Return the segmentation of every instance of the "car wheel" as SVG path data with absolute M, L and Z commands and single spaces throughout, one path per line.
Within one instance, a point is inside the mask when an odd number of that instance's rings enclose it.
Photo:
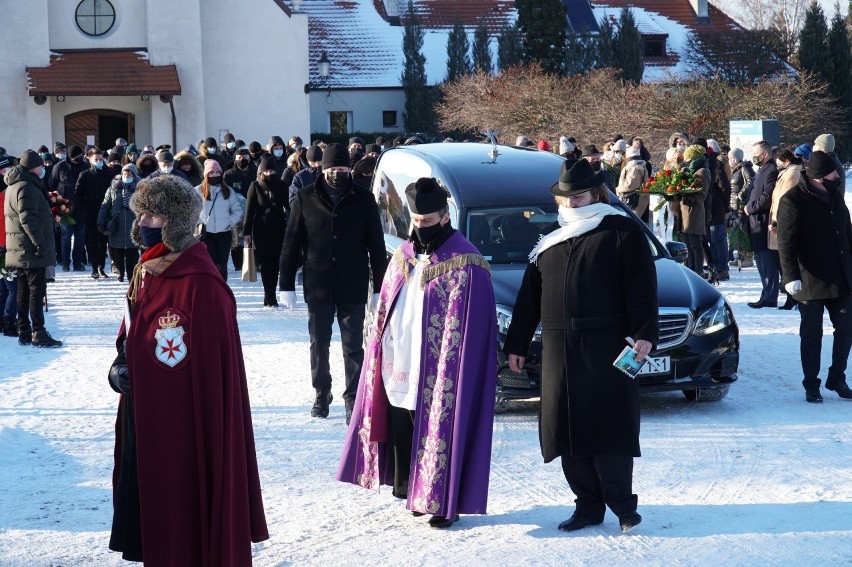
M 702 388 L 687 390 L 682 391 L 687 400 L 699 402 L 711 402 L 721 400 L 727 396 L 730 386 L 731 385 L 721 385 L 716 387 Z

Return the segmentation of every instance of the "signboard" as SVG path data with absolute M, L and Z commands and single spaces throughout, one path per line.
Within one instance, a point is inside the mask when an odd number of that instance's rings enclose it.
M 96 145 L 95 144 L 95 135 L 87 135 L 86 138 L 86 144 L 92 146 Z
M 757 120 L 753 121 L 729 121 L 730 141 L 731 148 L 742 148 L 747 160 L 754 143 L 764 140 L 774 146 L 780 144 L 780 126 L 778 120 Z

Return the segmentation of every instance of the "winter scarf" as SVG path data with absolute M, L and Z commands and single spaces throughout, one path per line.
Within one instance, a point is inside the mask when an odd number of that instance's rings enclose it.
M 555 245 L 586 233 L 596 228 L 606 215 L 614 215 L 627 216 L 627 214 L 605 203 L 597 203 L 576 208 L 560 206 L 558 216 L 559 229 L 541 237 L 529 255 L 530 262 L 535 263 L 542 252 Z

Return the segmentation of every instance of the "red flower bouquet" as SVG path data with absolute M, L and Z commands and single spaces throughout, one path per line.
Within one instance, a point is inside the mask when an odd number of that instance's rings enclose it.
M 54 222 L 57 224 L 67 224 L 72 225 L 77 223 L 71 215 L 73 206 L 68 200 L 64 198 L 57 192 L 53 191 L 48 194 L 50 207 Z
M 676 170 L 667 169 L 660 170 L 646 182 L 640 192 L 647 194 L 658 194 L 672 197 L 683 194 L 698 193 L 702 191 L 702 183 L 700 178 L 696 175 L 685 170 Z

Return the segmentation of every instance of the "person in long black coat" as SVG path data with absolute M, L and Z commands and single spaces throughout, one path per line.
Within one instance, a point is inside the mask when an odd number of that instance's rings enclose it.
M 839 176 L 830 155 L 816 150 L 811 155 L 807 169 L 799 184 L 781 198 L 777 219 L 778 246 L 785 290 L 797 299 L 801 318 L 800 331 L 803 384 L 808 402 L 819 403 L 823 401 L 820 391 L 821 381 L 819 377 L 823 329 L 823 314 L 827 309 L 834 329 L 832 360 L 825 383 L 826 388 L 847 399 L 852 398 L 852 391 L 847 384 L 845 372 L 852 342 L 852 223 Z
M 287 187 L 276 172 L 274 159 L 270 154 L 260 161 L 257 179 L 248 188 L 244 221 L 244 237 L 246 245 L 254 247 L 256 262 L 260 265 L 261 278 L 264 290 L 264 306 L 277 307 L 276 288 L 279 272 L 279 261 L 283 244 L 289 210 Z
M 631 336 L 641 361 L 658 341 L 658 313 L 656 273 L 645 234 L 636 222 L 608 204 L 608 194 L 600 173 L 595 173 L 584 159 L 568 170 L 563 167 L 559 182 L 551 189 L 560 204 L 560 228 L 544 237 L 532 252 L 516 301 L 504 348 L 513 371 L 520 372 L 538 323 L 542 322 L 542 356 L 540 442 L 545 463 L 561 456 L 563 471 L 576 499 L 576 512 L 559 526 L 559 530 L 570 531 L 602 523 L 606 505 L 618 515 L 623 531 L 641 522 L 632 488 L 633 458 L 640 456 L 639 437 L 640 418 L 638 384 L 612 365 Z

